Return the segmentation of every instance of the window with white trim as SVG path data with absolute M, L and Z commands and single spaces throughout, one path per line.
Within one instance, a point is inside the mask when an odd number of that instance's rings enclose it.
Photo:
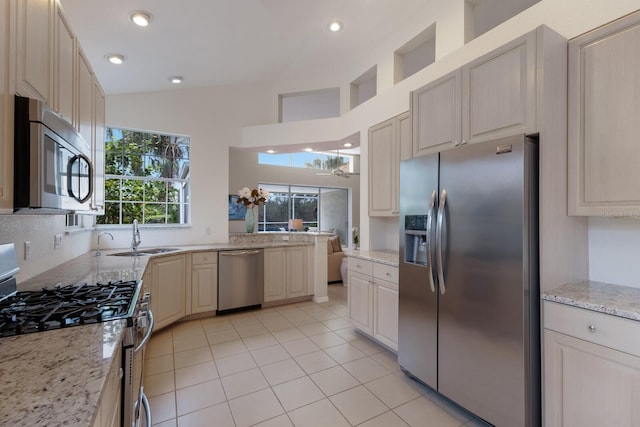
M 107 128 L 105 146 L 105 214 L 97 218 L 97 224 L 131 224 L 135 218 L 142 224 L 169 225 L 189 224 L 190 219 L 189 201 L 190 197 L 189 170 L 190 138 L 183 136 L 167 135 L 150 132 L 111 128 Z

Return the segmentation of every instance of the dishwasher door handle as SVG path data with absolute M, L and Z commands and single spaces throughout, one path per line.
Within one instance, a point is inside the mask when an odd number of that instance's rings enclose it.
M 247 251 L 221 251 L 218 253 L 222 256 L 237 256 L 252 255 L 259 254 L 261 250 L 251 250 Z

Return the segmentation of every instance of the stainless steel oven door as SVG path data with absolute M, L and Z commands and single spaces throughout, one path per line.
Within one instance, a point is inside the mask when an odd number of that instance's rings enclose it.
M 146 324 L 146 332 L 138 345 L 134 348 L 135 358 L 136 383 L 138 387 L 138 398 L 134 406 L 135 418 L 135 427 L 141 426 L 151 427 L 152 423 L 152 419 L 149 402 L 144 390 L 143 380 L 144 374 L 144 361 L 145 357 L 144 352 L 147 343 L 152 333 L 154 325 L 154 320 L 152 312 L 148 307 L 143 314 L 143 318 L 147 319 L 141 322 Z
M 133 344 L 126 347 L 124 353 L 124 362 L 125 372 L 123 388 L 123 419 L 122 426 L 125 427 L 151 426 L 151 415 L 149 403 L 144 391 L 143 381 L 144 373 L 144 349 L 153 331 L 154 321 L 152 312 L 148 309 L 142 309 L 134 319 L 134 325 L 132 329 L 133 340 L 129 341 Z

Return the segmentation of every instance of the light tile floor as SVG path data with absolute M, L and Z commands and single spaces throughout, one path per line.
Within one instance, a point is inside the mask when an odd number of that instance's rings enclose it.
M 347 321 L 346 288 L 340 285 L 330 285 L 328 303 L 306 302 L 179 323 L 155 333 L 146 348 L 145 389 L 150 401 L 154 426 L 277 427 L 328 427 L 351 426 L 376 427 L 412 426 L 425 427 L 478 427 L 486 425 L 428 388 L 406 377 L 400 370 L 395 354 L 354 330 Z

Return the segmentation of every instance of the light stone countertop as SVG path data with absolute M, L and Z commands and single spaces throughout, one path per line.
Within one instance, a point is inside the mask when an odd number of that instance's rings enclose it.
M 367 260 L 396 267 L 400 266 L 399 265 L 399 252 L 392 250 L 374 250 L 370 251 L 352 250 L 345 250 L 345 254 L 348 256 L 360 259 Z
M 5 338 L 0 339 L 0 426 L 12 426 L 49 427 L 58 425 L 87 426 L 92 424 L 107 376 L 114 360 L 112 356 L 121 345 L 122 332 L 127 324 L 124 320 L 114 321 Z
M 541 294 L 541 299 L 555 302 L 608 314 L 634 320 L 640 321 L 640 288 L 616 285 L 593 281 L 585 281 L 572 284 L 567 284 Z
M 92 424 L 106 379 L 113 362 L 113 352 L 120 346 L 125 325 L 123 320 L 79 326 L 0 339 L 0 426 L 46 426 L 65 425 L 86 427 Z M 101 250 L 102 256 L 94 257 L 95 251 L 91 251 L 32 278 L 16 284 L 18 291 L 29 291 L 61 285 L 141 279 L 151 256 L 109 256 L 109 254 L 128 251 L 129 249 Z M 312 245 L 313 242 L 292 239 L 288 241 L 230 243 L 186 246 L 173 246 L 179 250 L 154 255 L 153 258 L 200 251 L 244 249 Z

